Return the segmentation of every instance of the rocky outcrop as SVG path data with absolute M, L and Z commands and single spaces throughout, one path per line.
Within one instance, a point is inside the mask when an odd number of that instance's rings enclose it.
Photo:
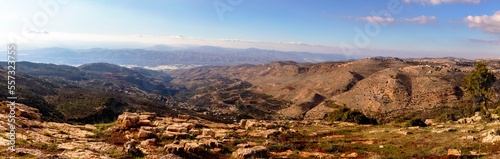
M 483 136 L 482 142 L 485 143 L 493 143 L 500 142 L 500 129 L 491 129 L 489 130 L 485 130 L 487 131 L 480 135 Z
M 454 149 L 448 149 L 447 154 L 449 156 L 462 156 L 462 152 L 460 150 Z
M 246 148 L 240 148 L 233 152 L 231 156 L 232 157 L 236 159 L 246 159 L 265 158 L 269 158 L 269 153 L 267 148 L 263 146 L 254 146 L 256 147 Z
M 139 114 L 135 113 L 125 112 L 121 115 L 119 115 L 116 121 L 116 125 L 115 125 L 117 129 L 120 129 L 125 130 L 134 127 L 136 127 L 138 122 L 139 122 L 140 118 Z
M 39 113 L 38 109 L 27 106 L 23 104 L 17 104 L 15 109 L 16 115 L 17 116 L 24 117 L 31 120 L 35 120 L 40 121 L 41 119 L 41 115 L 43 115 Z
M 466 149 L 471 149 L 466 145 L 480 141 L 485 147 L 495 145 L 500 142 L 500 135 L 497 129 L 499 122 L 462 124 L 454 123 L 438 123 L 433 121 L 433 124 L 427 127 L 418 127 L 396 128 L 392 126 L 374 126 L 343 122 L 328 122 L 321 120 L 261 120 L 251 119 L 241 120 L 239 124 L 228 124 L 212 122 L 194 117 L 167 117 L 157 116 L 152 113 L 125 113 L 120 116 L 120 121 L 113 124 L 79 125 L 73 125 L 65 123 L 45 122 L 20 117 L 19 124 L 24 126 L 28 122 L 33 122 L 32 127 L 19 126 L 18 141 L 21 141 L 16 153 L 19 156 L 28 154 L 40 158 L 113 158 L 117 156 L 132 157 L 140 157 L 156 159 L 169 158 L 182 158 L 205 159 L 233 157 L 238 158 L 361 158 L 369 157 L 375 154 L 385 157 L 385 148 L 390 148 L 388 144 L 396 143 L 407 144 L 393 141 L 401 137 L 408 138 L 415 147 L 426 148 L 423 144 L 433 144 L 433 140 L 425 139 L 425 143 L 414 142 L 422 138 L 433 138 L 432 133 L 441 133 L 440 138 L 437 144 L 446 144 L 446 142 L 463 142 L 464 144 L 454 145 L 454 149 L 447 150 L 449 155 L 469 155 L 469 152 L 460 152 Z M 470 154 L 483 155 L 494 156 L 497 152 L 493 150 L 483 149 L 479 152 L 472 148 Z M 8 118 L 4 113 L 0 113 L 0 130 L 5 131 L 8 125 L 3 121 Z M 145 125 L 136 124 L 143 120 L 149 120 L 153 124 Z M 7 145 L 9 141 L 0 136 L 0 145 Z M 338 144 L 349 144 L 353 147 L 342 147 Z M 375 149 L 367 149 L 363 146 L 379 147 Z M 330 151 L 341 151 L 341 153 L 334 153 Z M 298 147 L 305 147 L 299 151 Z

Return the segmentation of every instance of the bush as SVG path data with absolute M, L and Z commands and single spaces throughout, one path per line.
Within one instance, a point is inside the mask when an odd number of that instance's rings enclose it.
M 320 148 L 321 150 L 326 152 L 333 153 L 341 152 L 341 147 L 340 147 L 334 143 L 327 142 L 323 142 L 325 143 L 320 144 Z
M 435 118 L 436 121 L 439 122 L 455 121 L 458 120 L 455 116 L 457 115 L 454 114 L 453 114 L 446 113 L 442 114 Z
M 275 143 L 277 144 L 273 144 L 269 146 L 269 150 L 275 152 L 281 152 L 291 149 L 291 146 L 285 144 Z
M 408 122 L 404 125 L 407 127 L 415 126 L 426 127 L 427 125 L 428 124 L 424 124 L 426 123 L 420 119 L 415 119 L 411 120 L 407 121 Z
M 374 119 L 367 117 L 362 113 L 359 111 L 355 110 L 351 110 L 348 108 L 342 107 L 328 114 L 326 118 L 327 121 L 336 121 L 349 122 L 353 122 L 359 124 L 377 124 L 377 121 Z
M 490 113 L 495 114 L 500 115 L 500 107 L 498 107 L 493 111 Z
M 436 121 L 442 122 L 451 121 L 455 121 L 461 118 L 471 117 L 472 116 L 478 111 L 483 111 L 480 106 L 469 106 L 468 107 L 469 103 L 463 103 L 466 105 L 461 105 L 453 107 L 446 107 L 436 108 L 431 111 L 435 114 L 436 114 L 436 118 L 435 116 Z

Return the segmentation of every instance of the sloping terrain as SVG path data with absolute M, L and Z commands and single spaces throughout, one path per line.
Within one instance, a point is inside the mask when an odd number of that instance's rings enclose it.
M 320 63 L 316 64 L 287 62 L 273 62 L 268 64 L 231 66 L 225 67 L 206 67 L 175 71 L 171 74 L 174 79 L 173 83 L 189 86 L 194 83 L 222 78 L 235 79 L 249 82 L 252 86 L 247 90 L 269 95 L 276 99 L 288 101 L 289 105 L 279 111 L 280 117 L 295 118 L 306 118 L 322 119 L 328 112 L 334 110 L 324 107 L 323 100 L 333 100 L 337 104 L 361 111 L 372 116 L 400 115 L 405 112 L 447 106 L 455 106 L 457 102 L 465 98 L 466 94 L 461 87 L 464 78 L 468 71 L 473 69 L 474 61 L 469 60 L 449 58 L 435 59 L 409 59 L 387 58 L 370 58 L 352 61 Z M 492 71 L 499 75 L 499 60 L 486 60 Z M 499 81 L 492 90 L 498 90 Z M 492 100 L 497 101 L 498 97 Z
M 90 123 L 101 122 L 108 122 L 116 119 L 116 117 L 124 111 L 137 111 L 141 110 L 154 111 L 160 113 L 175 113 L 166 107 L 162 98 L 174 93 L 182 88 L 175 88 L 167 83 L 168 78 L 151 78 L 154 76 L 145 72 L 140 72 L 114 65 L 100 63 L 87 65 L 76 67 L 62 65 L 44 64 L 25 62 L 17 62 L 16 79 L 16 91 L 19 97 L 18 102 L 28 104 L 39 109 L 43 115 L 44 119 L 52 121 L 69 121 Z M 0 68 L 0 86 L 6 88 L 7 80 L 5 68 Z M 0 95 L 3 99 L 9 96 L 6 91 L 2 91 Z M 7 64 L 2 63 L 3 67 Z
M 316 63 L 298 63 L 290 61 L 273 62 L 268 64 L 250 65 L 202 67 L 190 69 L 173 71 L 168 73 L 137 68 L 131 69 L 105 63 L 84 64 L 78 67 L 59 65 L 22 62 L 18 62 L 18 77 L 16 81 L 21 102 L 39 109 L 46 119 L 51 120 L 83 122 L 104 122 L 113 120 L 124 111 L 153 111 L 159 113 L 175 114 L 181 112 L 211 120 L 230 123 L 249 118 L 262 119 L 322 119 L 336 108 L 325 105 L 325 101 L 332 101 L 337 105 L 360 111 L 366 115 L 380 119 L 396 118 L 409 113 L 437 108 L 464 105 L 467 94 L 461 87 L 463 78 L 474 67 L 474 61 L 454 58 L 431 59 L 369 58 L 351 61 Z M 492 71 L 499 75 L 500 65 L 498 60 L 485 60 Z M 495 95 L 491 102 L 497 102 L 499 98 L 500 82 L 496 82 L 493 88 Z M 5 87 L 6 74 L 5 69 L 0 69 L 4 78 L 0 85 Z M 6 91 L 1 96 L 7 97 Z

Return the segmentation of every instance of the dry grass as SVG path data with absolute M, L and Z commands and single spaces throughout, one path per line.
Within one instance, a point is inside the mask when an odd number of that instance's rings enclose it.
M 469 133 L 460 131 L 468 128 L 456 128 L 458 131 L 438 133 L 431 132 L 434 129 L 441 129 L 434 127 L 430 127 L 415 129 L 408 129 L 393 125 L 365 126 L 342 127 L 338 126 L 327 128 L 315 126 L 307 126 L 300 129 L 299 134 L 293 135 L 281 136 L 273 139 L 274 144 L 271 144 L 271 150 L 280 151 L 285 151 L 290 148 L 293 151 L 298 151 L 321 152 L 333 154 L 337 156 L 348 153 L 356 152 L 363 158 L 375 155 L 385 158 L 435 158 L 446 157 L 448 149 L 459 149 L 466 158 L 481 158 L 481 156 L 472 155 L 470 151 L 489 154 L 495 154 L 500 149 L 500 145 L 480 143 L 480 133 Z M 470 135 L 475 136 L 477 140 L 467 140 L 459 138 Z M 399 130 L 411 132 L 411 134 L 405 135 L 398 133 Z M 303 136 L 312 133 L 318 134 L 315 136 Z M 447 128 L 453 125 L 446 125 Z M 327 133 L 317 133 L 319 132 L 329 132 Z

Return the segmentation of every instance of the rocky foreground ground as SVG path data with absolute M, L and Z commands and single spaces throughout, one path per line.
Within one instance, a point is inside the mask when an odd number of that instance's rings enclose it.
M 115 122 L 91 125 L 74 125 L 65 123 L 43 122 L 37 109 L 18 104 L 16 108 L 16 152 L 8 151 L 9 142 L 8 138 L 10 129 L 8 122 L 7 109 L 1 109 L 0 120 L 0 152 L 1 156 L 14 156 L 18 158 L 78 158 L 82 159 L 109 158 L 149 158 L 154 159 L 189 158 L 350 158 L 500 158 L 500 124 L 498 120 L 489 123 L 481 122 L 481 116 L 476 116 L 455 122 L 441 123 L 434 123 L 431 119 L 425 122 L 430 126 L 424 127 L 405 127 L 397 124 L 375 125 L 360 125 L 342 122 L 327 122 L 319 120 L 275 120 L 271 121 L 259 120 L 242 120 L 236 124 L 228 124 L 216 123 L 185 115 L 181 115 L 174 117 L 161 117 L 152 112 L 132 113 L 127 112 L 119 116 Z

